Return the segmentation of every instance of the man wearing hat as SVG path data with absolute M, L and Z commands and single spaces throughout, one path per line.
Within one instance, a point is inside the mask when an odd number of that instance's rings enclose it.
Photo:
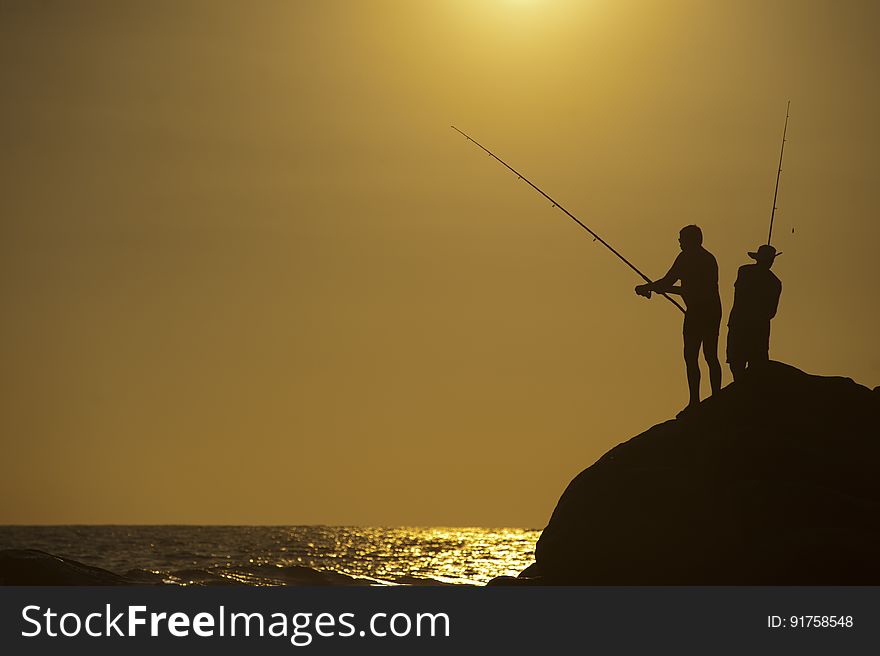
M 728 324 L 727 359 L 735 381 L 740 378 L 747 368 L 752 369 L 769 360 L 770 323 L 777 311 L 782 285 L 778 277 L 770 270 L 776 257 L 780 255 L 773 246 L 766 244 L 759 247 L 756 252 L 747 253 L 756 263 L 741 266 L 738 271 L 735 287 L 734 303 L 730 313 Z

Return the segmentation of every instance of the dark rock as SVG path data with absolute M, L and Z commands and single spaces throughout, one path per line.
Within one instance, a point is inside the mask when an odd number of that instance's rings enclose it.
M 40 551 L 29 549 L 0 550 L 0 585 L 36 585 L 57 586 L 80 585 L 96 586 L 107 585 L 129 585 L 133 582 L 112 572 Z
M 537 563 L 533 563 L 519 574 L 517 578 L 522 579 L 527 579 L 540 576 L 540 572 Z
M 147 570 L 139 569 L 130 569 L 124 573 L 123 576 L 125 578 L 133 584 L 155 584 L 157 585 L 164 584 L 165 580 L 165 576 L 163 574 Z
M 416 576 L 405 575 L 403 576 L 398 576 L 393 578 L 393 582 L 398 585 L 415 586 L 435 586 L 450 587 L 459 585 L 459 584 L 444 582 L 436 579 Z
M 508 576 L 500 576 L 492 579 L 485 585 L 492 586 L 523 587 L 545 585 L 549 585 L 542 577 L 538 576 L 530 577 L 520 575 L 516 577 Z
M 536 564 L 526 571 L 547 584 L 634 585 L 880 585 L 880 427 L 880 395 L 846 378 L 812 376 L 784 364 L 771 362 L 765 369 L 723 389 L 685 417 L 660 424 L 614 448 L 569 483 L 536 547 Z

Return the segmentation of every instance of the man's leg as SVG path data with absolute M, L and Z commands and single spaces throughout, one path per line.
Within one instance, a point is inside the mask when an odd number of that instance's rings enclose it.
M 718 345 L 718 331 L 710 331 L 705 337 L 702 344 L 703 354 L 708 366 L 711 387 L 713 395 L 719 392 L 721 388 L 721 384 L 722 372 L 717 353 Z
M 730 360 L 729 363 L 730 368 L 734 381 L 741 379 L 745 373 L 746 367 L 746 360 Z
M 755 329 L 752 342 L 750 344 L 748 359 L 748 367 L 750 371 L 761 370 L 769 361 L 769 345 L 770 331 L 768 322 L 766 326 L 760 326 Z
M 689 392 L 689 407 L 696 406 L 700 400 L 700 380 L 701 376 L 700 372 L 698 359 L 701 342 L 700 337 L 698 332 L 685 330 L 684 335 L 684 356 L 686 367 Z
M 729 365 L 734 381 L 741 379 L 745 372 L 746 366 L 746 360 L 742 353 L 742 335 L 740 330 L 734 325 L 729 325 L 728 328 L 726 352 L 726 360 Z

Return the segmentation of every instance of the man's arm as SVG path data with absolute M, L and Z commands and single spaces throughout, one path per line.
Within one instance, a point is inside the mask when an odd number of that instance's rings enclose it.
M 781 295 L 782 285 L 780 281 L 775 287 L 774 294 L 770 304 L 769 311 L 769 318 L 773 319 L 777 313 L 779 300 Z
M 635 291 L 638 295 L 644 296 L 649 299 L 652 292 L 681 294 L 681 288 L 674 284 L 681 278 L 678 269 L 681 255 L 679 255 L 667 273 L 661 278 L 651 283 L 647 283 L 636 286 Z

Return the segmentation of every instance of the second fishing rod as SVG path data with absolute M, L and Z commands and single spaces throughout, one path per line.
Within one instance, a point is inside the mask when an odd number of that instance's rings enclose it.
M 570 218 L 610 251 L 649 284 L 654 282 L 649 278 L 618 251 L 580 220 L 527 178 L 488 149 L 455 126 L 450 127 L 476 145 L 516 175 L 530 186 Z M 665 293 L 658 292 L 682 312 L 686 310 L 674 299 Z
M 777 208 L 777 201 L 782 170 L 782 165 L 785 146 L 791 101 L 787 102 L 786 114 L 783 133 L 778 167 L 774 192 L 769 228 L 767 244 L 770 245 L 772 240 L 773 227 L 775 214 Z

